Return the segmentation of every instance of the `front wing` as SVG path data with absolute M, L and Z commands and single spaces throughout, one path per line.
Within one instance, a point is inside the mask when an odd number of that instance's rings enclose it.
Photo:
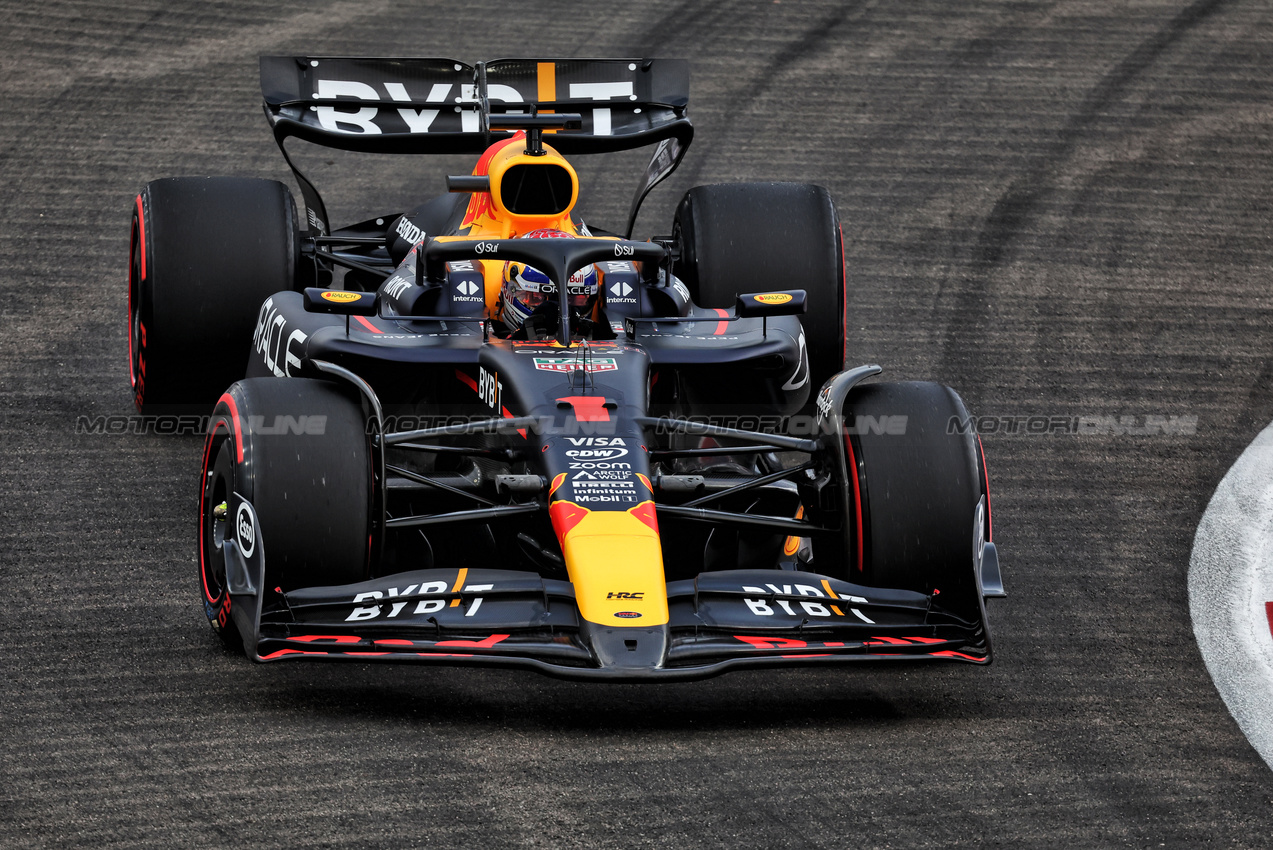
M 787 570 L 737 570 L 704 572 L 692 580 L 668 582 L 669 623 L 656 626 L 604 627 L 583 620 L 575 603 L 573 585 L 528 572 L 487 569 L 423 569 L 348 585 L 280 591 L 262 589 L 264 541 L 246 559 L 227 541 L 232 610 L 249 655 L 260 662 L 297 659 L 434 663 L 520 667 L 563 678 L 625 681 L 698 679 L 737 669 L 876 661 L 952 661 L 987 664 L 992 657 L 983 604 L 979 622 L 966 622 L 937 607 L 934 597 L 910 591 L 873 588 L 807 572 Z

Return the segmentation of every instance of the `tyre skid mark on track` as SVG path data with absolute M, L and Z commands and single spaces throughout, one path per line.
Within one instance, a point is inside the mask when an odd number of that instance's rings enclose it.
M 1005 190 L 996 200 L 977 237 L 969 264 L 970 275 L 967 280 L 948 279 L 943 285 L 959 284 L 951 327 L 979 327 L 986 317 L 985 305 L 989 303 L 992 275 L 1002 264 L 1019 235 L 1027 230 L 1038 209 L 1055 192 L 1058 170 L 1072 157 L 1081 141 L 1088 136 L 1112 104 L 1165 53 L 1228 4 L 1230 0 L 1195 0 L 1149 37 L 1140 43 L 1092 88 L 1069 120 L 1060 129 L 1055 138 Z M 955 338 L 948 335 L 943 350 L 943 372 L 953 374 Z
M 387 0 L 367 0 L 366 2 L 331 4 L 325 8 L 301 11 L 263 23 L 227 27 L 227 35 L 190 38 L 183 41 L 173 41 L 168 49 L 152 49 L 136 55 L 118 51 L 82 57 L 76 62 L 63 65 L 41 64 L 37 73 L 30 73 L 23 79 L 26 84 L 41 93 L 69 90 L 79 83 L 105 79 L 114 81 L 154 79 L 226 62 L 228 57 L 243 57 L 255 62 L 257 55 L 275 50 L 282 32 L 286 32 L 294 39 L 303 39 L 310 33 L 317 34 L 381 15 L 393 7 Z M 157 12 L 137 30 L 126 37 L 128 44 L 143 40 L 138 36 L 163 16 Z M 38 29 L 24 32 L 31 37 L 44 36 Z

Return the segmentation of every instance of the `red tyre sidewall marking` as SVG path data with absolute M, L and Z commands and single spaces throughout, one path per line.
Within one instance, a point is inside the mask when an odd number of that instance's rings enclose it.
M 129 266 L 127 309 L 128 313 L 128 365 L 130 384 L 134 391 L 134 395 L 136 399 L 136 388 L 137 378 L 135 367 L 133 336 L 134 327 L 133 298 L 134 289 L 141 282 L 133 278 L 133 264 L 131 256 Z M 130 236 L 130 251 L 138 244 L 138 220 L 134 219 Z M 140 195 L 137 201 L 140 205 Z
M 857 572 L 862 572 L 864 565 L 863 521 L 858 469 L 855 454 L 850 437 L 846 432 L 844 440 L 848 455 L 848 473 L 851 479 L 853 487 L 854 505 L 856 527 L 855 546 L 855 564 Z
M 146 253 L 145 248 L 146 244 L 144 218 L 142 196 L 139 194 L 136 199 L 137 212 L 139 225 L 140 265 L 140 276 L 143 281 L 147 278 L 146 259 Z
M 988 480 L 988 470 L 986 463 L 983 445 L 979 433 L 977 436 L 978 446 L 981 458 L 982 483 L 986 500 L 986 538 L 987 542 L 993 542 L 992 531 L 992 522 L 991 501 Z
M 237 462 L 242 464 L 244 455 L 241 424 L 235 401 L 229 393 L 225 393 L 219 398 L 217 406 L 225 404 L 230 413 L 230 421 L 220 418 L 214 423 L 205 443 L 203 468 L 199 504 L 199 547 L 201 579 L 203 583 L 205 596 L 210 604 L 215 604 L 217 599 L 212 597 L 207 586 L 205 555 L 204 520 L 205 498 L 211 451 L 217 431 L 224 425 L 233 435 L 236 443 L 236 452 Z
M 215 605 L 220 597 L 213 597 L 209 589 L 207 579 L 205 510 L 212 449 L 215 442 L 216 435 L 223 426 L 229 431 L 229 425 L 222 419 L 218 419 L 213 425 L 205 442 L 202 479 L 201 483 L 199 503 L 199 535 L 198 539 L 199 551 L 200 571 L 205 597 L 210 605 Z
M 136 197 L 136 210 L 132 236 L 137 239 L 130 239 L 130 246 L 136 242 L 139 259 L 139 276 L 137 281 L 132 280 L 133 266 L 130 256 L 129 268 L 128 313 L 129 328 L 128 339 L 128 364 L 130 384 L 134 392 L 134 403 L 140 409 L 144 401 L 144 337 L 139 341 L 138 350 L 134 351 L 133 330 L 134 289 L 139 287 L 146 278 L 146 247 L 143 203 L 141 193 Z M 138 372 L 143 379 L 140 391 L 138 389 Z M 141 328 L 141 320 L 138 316 L 138 327 Z
M 229 393 L 224 393 L 218 401 L 218 404 L 224 403 L 229 409 L 232 422 L 231 429 L 235 439 L 237 462 L 241 464 L 244 459 L 243 434 L 242 424 L 237 409 L 237 405 L 234 399 Z

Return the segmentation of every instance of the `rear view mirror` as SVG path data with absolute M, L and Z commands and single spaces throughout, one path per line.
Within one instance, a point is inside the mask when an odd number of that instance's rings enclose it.
M 745 318 L 805 314 L 806 306 L 806 290 L 786 290 L 760 293 L 747 293 L 738 295 L 736 302 L 736 315 Z
M 308 312 L 328 313 L 347 316 L 351 315 L 372 316 L 377 315 L 377 293 L 322 289 L 314 287 L 307 287 L 304 292 L 304 309 Z

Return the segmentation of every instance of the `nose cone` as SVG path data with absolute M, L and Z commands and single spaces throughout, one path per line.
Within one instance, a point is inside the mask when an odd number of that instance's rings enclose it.
M 666 589 L 659 536 L 655 526 L 646 519 L 651 513 L 651 503 L 645 502 L 630 510 L 591 510 L 565 500 L 553 503 L 550 513 L 558 536 L 581 615 L 588 622 L 609 627 L 643 629 L 666 624 L 668 620 Z
M 585 628 L 585 638 L 592 648 L 601 667 L 624 673 L 661 668 L 667 651 L 669 640 L 669 631 L 666 625 L 655 628 L 620 628 L 600 627 L 590 623 Z

